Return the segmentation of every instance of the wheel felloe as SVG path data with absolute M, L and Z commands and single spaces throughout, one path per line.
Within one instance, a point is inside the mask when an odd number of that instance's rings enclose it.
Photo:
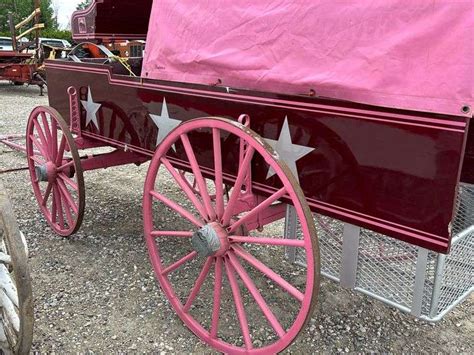
M 177 314 L 194 333 L 211 346 L 225 353 L 277 353 L 289 345 L 299 333 L 308 319 L 314 306 L 319 286 L 319 252 L 312 216 L 297 182 L 285 164 L 278 160 L 278 156 L 253 132 L 243 126 L 227 120 L 211 118 L 189 121 L 176 128 L 159 146 L 150 165 L 145 184 L 143 207 L 145 235 L 150 257 L 157 279 Z M 243 208 L 243 195 L 250 190 L 249 181 L 255 163 L 275 171 L 278 178 L 275 191 L 267 193 L 255 206 Z M 283 198 L 296 208 L 301 234 L 293 239 L 283 239 L 283 223 L 273 223 L 262 229 L 261 214 L 268 209 L 283 211 Z M 306 256 L 307 269 L 284 261 L 285 247 L 295 247 Z M 212 142 L 212 157 L 195 154 L 195 148 L 203 141 Z M 174 167 L 171 159 L 188 162 L 187 172 L 195 179 L 191 185 L 182 170 L 182 165 Z M 174 230 L 167 230 L 158 217 L 165 213 L 170 216 Z M 239 146 L 244 147 L 239 161 L 227 160 L 224 154 L 239 158 Z M 227 142 L 234 140 L 236 147 L 222 149 L 225 136 Z M 230 191 L 227 197 L 225 185 L 230 185 Z M 229 170 L 234 177 L 229 180 Z M 205 178 L 211 176 L 212 182 Z
M 56 233 L 62 236 L 68 236 L 76 232 L 82 223 L 85 201 L 84 182 L 80 159 L 74 140 L 65 121 L 56 110 L 49 107 L 37 107 L 31 114 L 28 122 L 27 133 L 27 153 L 29 169 L 34 192 L 40 208 L 48 223 Z

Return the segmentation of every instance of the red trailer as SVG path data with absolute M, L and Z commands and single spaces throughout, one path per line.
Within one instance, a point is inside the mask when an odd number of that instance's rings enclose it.
M 342 9 L 327 1 L 325 10 L 298 0 L 285 7 L 267 7 L 244 0 L 230 2 L 227 12 L 213 5 L 205 9 L 197 8 L 188 0 L 172 5 L 159 1 L 122 1 L 100 0 L 72 16 L 72 28 L 76 39 L 98 42 L 114 40 L 148 40 L 144 58 L 129 58 L 127 65 L 104 52 L 98 57 L 89 51 L 71 60 L 46 61 L 50 107 L 38 107 L 31 113 L 27 131 L 27 154 L 33 188 L 41 210 L 54 232 L 66 237 L 79 230 L 85 210 L 84 172 L 126 164 L 150 163 L 143 194 L 143 224 L 150 259 L 159 283 L 179 317 L 202 341 L 225 353 L 276 353 L 290 345 L 310 317 L 318 296 L 320 273 L 422 318 L 436 321 L 472 291 L 472 265 L 474 229 L 474 131 L 468 127 L 472 118 L 472 83 L 459 75 L 472 69 L 472 63 L 443 68 L 447 72 L 454 67 L 458 75 L 438 84 L 439 92 L 453 93 L 442 85 L 460 85 L 455 96 L 440 98 L 429 95 L 440 77 L 433 68 L 430 77 L 416 85 L 409 74 L 390 79 L 389 70 L 409 70 L 386 65 L 387 74 L 370 67 L 372 87 L 358 90 L 357 67 L 363 70 L 360 59 L 385 48 L 384 59 L 401 48 L 400 37 L 381 36 L 370 52 L 361 47 L 337 58 L 357 57 L 345 66 L 334 60 L 326 62 L 334 68 L 323 78 L 317 68 L 327 57 L 309 63 L 303 59 L 306 49 L 324 48 L 319 41 L 310 41 L 288 26 L 283 37 L 277 27 L 265 28 L 277 18 L 298 27 L 306 19 L 326 18 L 347 27 L 370 10 L 375 20 L 382 13 L 402 16 L 403 41 L 410 41 L 410 34 L 422 35 L 425 28 L 413 14 L 423 11 L 423 18 L 436 21 L 439 12 L 456 19 L 456 35 L 467 32 L 472 24 L 459 14 L 471 13 L 458 4 L 429 7 L 403 4 L 365 5 L 344 4 Z M 373 33 L 373 29 L 354 27 L 350 42 Z M 109 153 L 89 155 L 80 152 L 99 147 L 115 148 Z M 418 42 L 437 59 L 434 43 L 429 40 Z M 383 80 L 391 95 L 374 88 L 376 80 Z M 284 50 L 297 44 L 302 58 Z M 299 64 L 282 78 L 290 60 Z M 462 46 L 450 50 L 450 56 L 456 59 Z M 333 41 L 324 55 L 330 57 L 335 50 Z M 164 224 L 163 215 L 172 216 L 172 223 Z M 262 62 L 254 62 L 261 51 L 265 57 Z M 275 61 L 274 67 L 265 67 L 265 60 Z M 279 47 L 286 56 L 282 59 L 274 49 Z M 312 87 L 305 81 L 308 74 L 314 81 Z M 413 91 L 409 96 L 394 87 Z M 190 279 L 195 281 L 191 288 L 185 286 Z M 340 37 L 336 45 L 345 46 Z M 400 63 L 407 57 L 403 50 Z
M 5 51 L 0 51 L 0 80 L 6 80 L 11 81 L 16 85 L 21 85 L 26 84 L 37 85 L 42 88 L 45 84 L 45 80 L 39 71 L 39 65 L 27 63 L 32 59 L 32 55 L 27 53 L 21 53 Z
M 46 83 L 42 62 L 39 58 L 40 47 L 39 44 L 39 31 L 45 26 L 39 22 L 41 13 L 39 0 L 34 0 L 35 10 L 26 18 L 19 23 L 15 25 L 13 21 L 13 15 L 9 14 L 9 22 L 11 35 L 12 51 L 0 51 L 0 80 L 7 80 L 12 82 L 16 85 L 30 84 L 39 86 L 41 90 L 41 96 L 43 93 L 43 89 Z M 35 39 L 32 41 L 20 42 L 20 40 L 24 40 L 30 33 L 35 33 Z M 36 48 L 30 53 L 30 47 Z M 31 28 L 24 30 L 25 25 Z M 19 31 L 24 31 L 21 33 L 16 33 Z

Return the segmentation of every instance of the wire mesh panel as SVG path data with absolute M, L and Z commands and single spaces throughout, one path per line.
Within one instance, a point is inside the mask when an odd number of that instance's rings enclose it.
M 343 241 L 342 239 L 344 224 L 337 220 L 321 215 L 317 215 L 315 219 L 318 238 L 319 236 L 321 259 L 321 272 L 327 276 L 337 279 L 339 278 L 342 253 L 342 245 Z
M 442 268 L 442 272 L 439 277 L 441 278 L 439 289 L 434 289 L 433 294 L 434 298 L 434 302 L 432 306 L 431 316 L 435 317 L 449 311 L 457 302 L 461 298 L 462 298 L 474 290 L 474 268 L 473 264 L 474 256 L 474 225 L 459 235 L 452 247 L 449 255 L 445 257 L 443 263 L 439 263 Z
M 403 306 L 410 307 L 412 303 L 413 290 L 415 285 L 415 280 L 417 253 L 417 247 L 390 239 L 383 235 L 366 230 L 362 230 L 359 247 L 359 254 L 356 287 L 366 290 L 379 296 Z
M 352 288 L 416 316 L 432 321 L 440 320 L 445 314 L 474 290 L 474 206 L 474 185 L 460 184 L 456 214 L 452 224 L 453 239 L 450 253 L 446 255 L 436 253 L 389 237 L 366 229 L 356 229 L 357 235 L 351 234 L 347 224 L 329 217 L 315 214 L 314 218 L 318 234 L 321 256 L 321 270 L 323 275 L 337 281 L 346 287 Z M 287 251 L 287 255 L 293 255 L 291 259 L 301 264 L 306 263 L 302 255 L 292 254 Z M 298 225 L 293 226 L 298 232 Z
M 466 184 L 460 184 L 459 189 L 457 203 L 457 211 L 455 217 L 453 221 L 452 231 L 453 235 L 457 235 L 463 231 L 474 225 L 474 185 Z

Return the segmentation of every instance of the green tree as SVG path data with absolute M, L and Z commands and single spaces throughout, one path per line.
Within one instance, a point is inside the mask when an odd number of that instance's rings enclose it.
M 76 9 L 78 10 L 82 10 L 88 7 L 92 2 L 92 0 L 85 0 L 83 1 L 77 5 Z
M 0 0 L 0 34 L 9 35 L 10 31 L 8 21 L 10 12 L 13 15 L 13 20 L 16 24 L 32 13 L 34 9 L 34 0 Z M 40 4 L 41 12 L 40 22 L 45 24 L 45 29 L 57 29 L 58 27 L 57 19 L 55 18 L 51 0 L 41 0 Z

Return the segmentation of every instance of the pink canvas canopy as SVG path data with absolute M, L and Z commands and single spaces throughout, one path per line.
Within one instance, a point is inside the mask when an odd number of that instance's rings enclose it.
M 292 94 L 307 94 L 313 89 L 317 95 L 383 106 L 461 115 L 463 106 L 474 106 L 473 78 L 474 20 L 473 0 L 387 0 L 381 1 L 359 0 L 263 0 L 177 1 L 155 0 L 153 4 L 142 76 L 157 79 L 206 84 L 220 83 L 224 86 Z

